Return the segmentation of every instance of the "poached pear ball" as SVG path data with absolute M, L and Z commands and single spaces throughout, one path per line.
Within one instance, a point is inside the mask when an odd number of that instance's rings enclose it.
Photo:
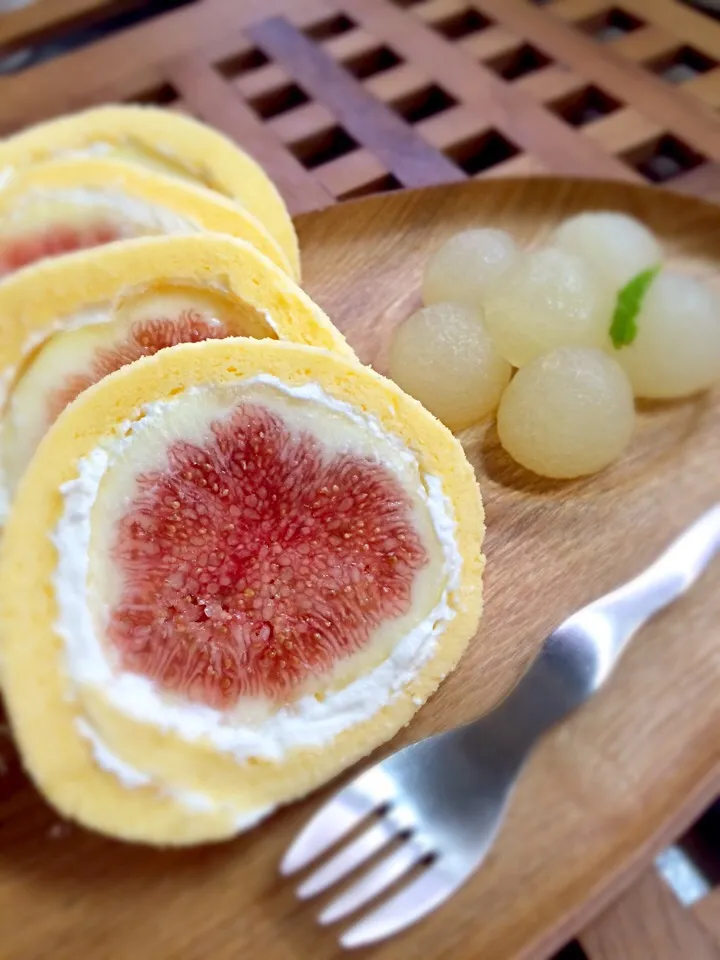
M 499 353 L 515 366 L 520 367 L 541 354 L 560 346 L 602 347 L 606 343 L 613 300 L 589 265 L 576 254 L 553 248 L 544 248 L 520 254 L 489 291 L 485 305 L 485 325 Z
M 673 273 L 661 273 L 653 281 L 645 295 L 637 319 L 637 334 L 633 342 L 614 351 L 614 355 L 629 377 L 636 397 L 665 399 L 684 397 L 708 388 L 720 380 L 720 297 L 706 286 L 693 278 Z
M 489 228 L 465 230 L 449 238 L 432 256 L 425 267 L 422 285 L 422 298 L 425 305 L 443 302 L 461 302 L 474 306 L 482 305 L 488 286 L 507 269 L 517 254 L 517 247 L 512 237 L 505 231 Z
M 659 263 L 662 258 L 662 249 L 655 235 L 638 220 L 626 214 L 612 211 L 594 211 L 580 214 L 566 220 L 555 230 L 550 242 L 559 248 L 579 255 L 589 264 L 600 278 L 615 292 L 637 274 Z
M 389 375 L 401 388 L 419 401 L 451 430 L 460 430 L 482 419 L 495 410 L 510 379 L 511 367 L 496 351 L 484 328 L 479 310 L 457 303 L 439 303 L 420 309 L 405 320 L 395 332 L 390 351 Z
M 632 390 L 627 377 L 617 362 L 599 349 L 567 346 L 559 348 L 537 357 L 518 371 L 502 397 L 497 416 L 497 428 L 502 447 L 522 466 L 542 476 L 560 479 L 569 479 L 597 472 L 618 458 L 630 440 L 635 425 L 635 413 Z

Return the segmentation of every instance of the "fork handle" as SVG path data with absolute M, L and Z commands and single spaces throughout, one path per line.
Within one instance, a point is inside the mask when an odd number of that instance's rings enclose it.
M 505 747 L 519 763 L 540 736 L 587 700 L 608 677 L 630 639 L 644 623 L 690 588 L 697 580 L 720 548 L 720 503 L 705 513 L 675 540 L 654 563 L 633 579 L 573 614 L 548 636 L 538 656 L 510 695 L 486 719 L 505 739 Z
M 570 618 L 571 621 L 584 616 L 602 616 L 612 628 L 613 640 L 612 657 L 608 657 L 607 671 L 598 681 L 598 686 L 607 676 L 632 636 L 656 613 L 670 604 L 694 585 L 720 548 L 720 502 L 707 511 L 671 543 L 655 562 L 633 579 L 586 607 Z

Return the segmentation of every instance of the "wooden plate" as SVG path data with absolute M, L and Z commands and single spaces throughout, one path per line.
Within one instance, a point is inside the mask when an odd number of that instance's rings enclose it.
M 449 904 L 409 933 L 378 947 L 371 955 L 378 960 L 423 956 L 424 960 L 498 960 L 543 955 L 569 936 L 633 875 L 642 860 L 683 827 L 720 788 L 720 565 L 716 563 L 696 588 L 637 637 L 608 686 L 587 707 L 545 741 L 525 770 L 504 830 L 486 865 Z M 0 780 L 0 938 L 6 957 L 111 960 L 232 960 L 243 955 L 271 960 L 324 960 L 341 955 L 332 932 L 315 926 L 312 906 L 296 904 L 290 886 L 276 877 L 278 859 L 294 833 L 325 794 L 280 813 L 258 830 L 223 846 L 165 853 L 115 844 L 58 821 L 21 776 L 16 760 L 5 750 L 10 769 Z M 509 689 L 546 633 L 569 612 L 636 572 L 679 530 L 720 497 L 720 391 L 687 402 L 644 406 L 633 449 L 620 464 L 595 478 L 571 483 L 541 482 L 513 465 L 500 450 L 492 425 L 463 437 L 486 498 L 488 528 L 487 606 L 482 628 L 463 663 L 397 744 L 466 720 L 487 709 Z M 299 218 L 307 288 L 339 323 L 364 359 L 382 370 L 389 331 L 416 304 L 420 269 L 427 255 L 446 235 L 472 224 L 501 224 L 525 242 L 540 241 L 557 220 L 582 208 L 617 208 L 638 215 L 663 239 L 672 263 L 692 273 L 711 276 L 720 261 L 720 212 L 707 203 L 626 184 L 534 179 L 485 181 L 368 199 Z

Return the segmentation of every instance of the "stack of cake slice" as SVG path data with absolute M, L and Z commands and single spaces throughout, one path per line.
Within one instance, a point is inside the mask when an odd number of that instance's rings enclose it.
M 153 109 L 109 106 L 40 126 L 0 143 L 0 366 L 2 397 L 0 460 L 5 519 L 0 556 L 0 666 L 6 705 L 26 768 L 47 799 L 64 814 L 113 836 L 164 845 L 228 838 L 336 774 L 399 731 L 454 666 L 477 627 L 481 609 L 483 515 L 473 471 L 454 437 L 415 400 L 359 362 L 341 334 L 299 286 L 298 244 L 291 219 L 275 187 L 253 160 L 222 136 L 186 117 Z

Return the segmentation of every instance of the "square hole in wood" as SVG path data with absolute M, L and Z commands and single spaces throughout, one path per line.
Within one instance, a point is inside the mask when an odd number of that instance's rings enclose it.
M 587 955 L 577 940 L 575 940 L 570 943 L 553 958 L 553 960 L 588 960 Z
M 691 147 L 671 135 L 666 134 L 647 143 L 624 155 L 623 159 L 640 172 L 650 181 L 661 183 L 669 180 L 700 165 L 706 159 Z
M 266 65 L 270 62 L 268 57 L 260 50 L 256 48 L 249 48 L 223 60 L 216 64 L 216 68 L 227 78 L 232 78 L 260 68 Z
M 402 188 L 401 182 L 392 174 L 388 174 L 339 195 L 338 199 L 344 201 L 358 198 L 374 194 L 393 191 Z
M 385 45 L 381 45 L 370 50 L 366 51 L 343 62 L 343 66 L 358 79 L 365 79 L 400 65 L 404 61 L 391 49 Z
M 674 84 L 680 84 L 697 76 L 713 69 L 718 65 L 717 61 L 688 46 L 683 46 L 669 54 L 651 61 L 645 65 L 667 81 Z
M 550 104 L 551 109 L 570 124 L 579 127 L 612 113 L 621 107 L 621 103 L 597 87 L 591 85 L 584 88 Z
M 540 69 L 551 62 L 548 57 L 531 45 L 526 43 L 491 60 L 487 61 L 487 65 L 495 72 L 507 80 L 514 80 Z
M 307 36 L 317 41 L 326 40 L 343 34 L 355 28 L 357 25 L 354 21 L 344 14 L 337 14 L 312 25 L 304 31 Z
M 328 129 L 320 131 L 290 145 L 290 149 L 306 168 L 311 169 L 339 158 L 358 148 L 359 144 L 341 127 L 336 125 Z
M 414 124 L 456 106 L 458 101 L 456 100 L 437 84 L 431 84 L 405 96 L 391 104 L 392 108 L 408 122 Z
M 711 888 L 720 887 L 720 800 L 716 800 L 709 808 L 681 839 L 679 843 L 680 847 L 691 860 L 695 867 L 703 876 Z
M 432 27 L 448 39 L 459 39 L 483 30 L 491 25 L 491 21 L 473 8 L 468 8 L 450 16 L 432 23 Z
M 609 42 L 644 26 L 644 22 L 636 17 L 617 7 L 613 7 L 578 24 L 581 29 L 588 33 L 598 42 Z
M 309 98 L 303 89 L 295 83 L 289 83 L 249 100 L 249 104 L 252 108 L 261 118 L 266 120 L 309 102 Z
M 497 131 L 492 130 L 483 132 L 454 145 L 444 152 L 466 173 L 472 176 L 488 169 L 518 154 L 520 150 Z
M 170 106 L 178 100 L 179 96 L 175 88 L 170 83 L 161 83 L 161 84 L 136 94 L 124 102 L 148 105 L 155 105 L 167 107 Z

